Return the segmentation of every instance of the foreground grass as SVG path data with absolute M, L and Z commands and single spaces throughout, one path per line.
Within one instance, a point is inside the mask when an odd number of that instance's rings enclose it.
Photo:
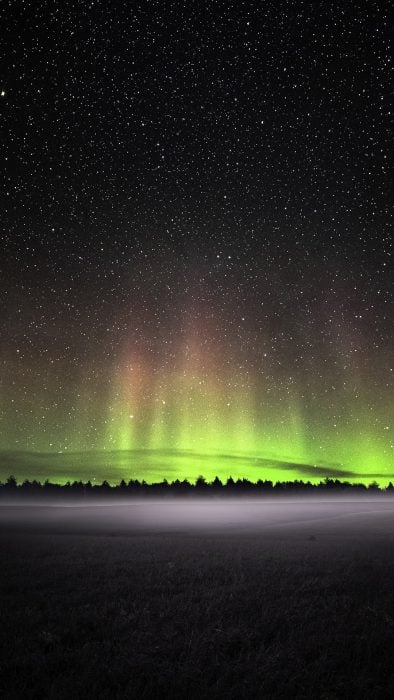
M 197 698 L 301 698 L 331 700 L 338 698 L 394 698 L 394 566 L 393 539 L 375 535 L 362 541 L 353 536 L 281 533 L 263 537 L 256 535 L 137 534 L 128 536 L 40 535 L 9 534 L 0 538 L 1 626 L 0 697 L 5 698 Z

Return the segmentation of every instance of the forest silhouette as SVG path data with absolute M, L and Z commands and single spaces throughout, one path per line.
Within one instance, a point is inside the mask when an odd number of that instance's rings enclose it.
M 234 480 L 231 476 L 224 482 L 217 476 L 210 482 L 201 475 L 193 482 L 186 479 L 169 481 L 165 479 L 159 482 L 149 483 L 144 480 L 132 479 L 127 481 L 123 479 L 117 484 L 110 484 L 106 479 L 100 483 L 78 480 L 61 484 L 47 480 L 43 483 L 37 480 L 25 480 L 20 483 L 14 475 L 10 475 L 5 482 L 0 482 L 0 497 L 24 496 L 57 497 L 122 497 L 135 498 L 156 496 L 161 497 L 223 497 L 282 495 L 355 494 L 394 494 L 394 487 L 391 481 L 384 487 L 373 481 L 369 484 L 349 482 L 331 478 L 327 478 L 317 483 L 299 480 L 274 482 L 270 480 L 258 480 L 254 482 L 244 478 Z

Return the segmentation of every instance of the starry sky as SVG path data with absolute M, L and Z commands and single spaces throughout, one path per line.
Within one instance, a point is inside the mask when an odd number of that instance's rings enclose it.
M 394 476 L 393 453 L 391 203 L 389 160 L 391 102 L 389 28 L 385 3 L 324 1 L 211 2 L 29 1 L 7 1 L 2 4 L 0 111 L 2 138 L 0 297 L 0 475 L 53 480 L 143 478 L 233 477 L 319 480 L 327 476 L 384 483 Z

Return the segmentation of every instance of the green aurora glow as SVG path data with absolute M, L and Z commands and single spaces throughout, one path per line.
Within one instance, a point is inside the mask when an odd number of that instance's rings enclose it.
M 197 346 L 192 354 L 174 371 L 155 370 L 139 356 L 124 356 L 104 383 L 98 375 L 96 382 L 82 380 L 64 392 L 63 401 L 46 411 L 45 395 L 27 412 L 20 409 L 14 421 L 6 426 L 0 461 L 0 472 L 3 478 L 12 472 L 20 479 L 35 478 L 64 482 L 71 479 L 116 480 L 137 478 L 149 481 L 180 478 L 194 479 L 201 473 L 207 478 L 247 477 L 252 480 L 269 479 L 274 481 L 300 479 L 317 481 L 327 476 L 367 482 L 373 479 L 384 485 L 393 475 L 391 435 L 386 425 L 390 400 L 389 393 L 373 404 L 371 387 L 354 372 L 353 381 L 341 386 L 331 371 L 330 383 L 323 377 L 307 381 L 300 374 L 272 381 L 231 369 L 203 355 Z M 69 406 L 74 398 L 73 391 L 79 396 L 70 412 Z M 3 411 L 3 427 L 9 413 Z M 30 387 L 32 394 L 37 395 L 37 389 Z

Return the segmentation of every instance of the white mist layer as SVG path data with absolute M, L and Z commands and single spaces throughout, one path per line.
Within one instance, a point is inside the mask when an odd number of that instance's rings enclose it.
M 276 529 L 289 532 L 293 529 L 325 530 L 343 528 L 375 528 L 380 522 L 384 529 L 394 530 L 394 499 L 387 497 L 372 497 L 352 498 L 342 497 L 295 499 L 296 498 L 249 500 L 155 500 L 132 501 L 119 503 L 93 503 L 19 504 L 3 502 L 0 506 L 0 528 L 8 530 L 72 533 L 125 534 L 148 532 L 162 533 L 179 531 L 184 533 L 226 531 L 234 534 L 244 532 L 264 533 Z

